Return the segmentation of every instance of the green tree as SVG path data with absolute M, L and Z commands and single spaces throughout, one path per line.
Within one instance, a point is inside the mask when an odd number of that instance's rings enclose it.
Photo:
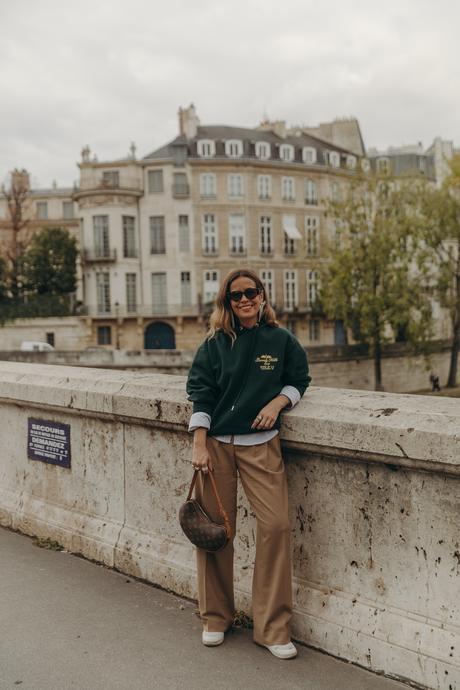
M 61 295 L 71 293 L 76 290 L 76 268 L 77 248 L 75 238 L 71 236 L 67 230 L 59 228 L 48 228 L 35 235 L 25 255 L 25 276 L 27 288 L 39 295 Z
M 421 234 L 425 247 L 422 258 L 429 269 L 431 283 L 434 287 L 435 295 L 440 305 L 447 310 L 451 323 L 452 341 L 449 372 L 447 383 L 447 387 L 455 387 L 457 383 L 458 361 L 458 355 L 460 348 L 460 156 L 456 156 L 451 163 L 451 174 L 440 189 L 434 188 L 427 189 L 423 199 L 423 223 L 421 227 Z
M 357 342 L 367 345 L 374 360 L 375 390 L 382 390 L 382 345 L 394 339 L 404 340 L 420 352 L 426 349 L 432 333 L 431 303 L 429 295 L 424 287 L 423 263 L 419 271 L 414 260 L 416 254 L 420 219 L 416 203 L 418 197 L 417 182 L 412 183 L 400 181 L 397 185 L 389 179 L 366 179 L 350 189 L 346 198 L 329 203 L 328 215 L 335 224 L 336 238 L 330 244 L 327 260 L 320 268 L 321 276 L 320 302 L 329 318 L 342 320 Z

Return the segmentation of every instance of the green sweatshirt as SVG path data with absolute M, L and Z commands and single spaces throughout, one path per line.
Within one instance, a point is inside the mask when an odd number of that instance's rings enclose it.
M 196 354 L 189 373 L 187 383 L 188 399 L 193 402 L 193 412 L 207 412 L 211 417 L 210 435 L 243 434 L 261 431 L 257 429 L 251 429 L 251 425 L 261 408 L 277 396 L 285 385 L 295 386 L 302 397 L 310 381 L 307 357 L 304 349 L 290 331 L 280 327 L 272 327 L 263 323 L 253 328 L 240 330 L 232 348 L 230 337 L 220 330 L 213 338 L 203 342 Z M 280 429 L 280 420 L 279 416 L 272 428 Z

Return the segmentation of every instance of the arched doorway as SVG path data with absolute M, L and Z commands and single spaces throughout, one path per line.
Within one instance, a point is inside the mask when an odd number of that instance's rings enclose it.
M 169 324 L 162 322 L 153 322 L 147 326 L 144 332 L 144 349 L 175 349 L 175 333 L 173 328 Z

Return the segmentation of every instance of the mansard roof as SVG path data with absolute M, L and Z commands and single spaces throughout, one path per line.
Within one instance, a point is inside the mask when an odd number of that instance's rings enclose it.
M 280 146 L 284 144 L 290 144 L 297 148 L 308 146 L 316 149 L 319 154 L 325 151 L 336 151 L 345 155 L 356 155 L 351 151 L 322 140 L 312 135 L 299 131 L 299 136 L 289 135 L 285 137 L 281 137 L 271 130 L 265 130 L 257 128 L 246 128 L 223 125 L 205 125 L 198 126 L 196 136 L 188 140 L 184 135 L 180 135 L 167 144 L 157 149 L 143 158 L 143 160 L 172 158 L 174 146 L 187 146 L 187 154 L 192 157 L 196 157 L 196 143 L 200 140 L 212 140 L 218 142 L 229 140 L 241 140 L 249 145 L 259 141 Z

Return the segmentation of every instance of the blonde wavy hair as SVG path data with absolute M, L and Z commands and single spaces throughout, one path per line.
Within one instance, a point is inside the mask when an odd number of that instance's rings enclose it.
M 222 331 L 229 336 L 233 344 L 237 337 L 234 328 L 234 323 L 237 318 L 233 313 L 228 295 L 231 287 L 231 283 L 238 277 L 246 277 L 250 279 L 255 283 L 256 287 L 262 290 L 263 296 L 263 300 L 265 303 L 259 322 L 262 322 L 271 327 L 278 327 L 275 311 L 269 303 L 266 290 L 263 283 L 255 272 L 249 269 L 238 269 L 230 272 L 225 278 L 216 296 L 214 309 L 210 317 L 209 325 L 209 329 L 206 335 L 207 339 L 214 337 L 218 331 Z

